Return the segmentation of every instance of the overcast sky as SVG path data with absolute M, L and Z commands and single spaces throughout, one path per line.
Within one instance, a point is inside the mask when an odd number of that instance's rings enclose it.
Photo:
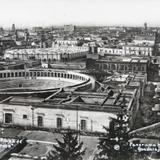
M 17 27 L 28 26 L 39 26 L 62 25 L 67 24 L 84 25 L 123 25 L 132 26 L 130 25 L 139 26 L 143 26 L 144 22 L 148 22 L 148 26 L 160 26 L 160 0 L 0 0 L 0 26 L 5 27 L 10 27 L 14 22 Z

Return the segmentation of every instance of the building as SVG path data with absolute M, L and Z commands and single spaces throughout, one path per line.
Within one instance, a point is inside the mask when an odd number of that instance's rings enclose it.
M 144 56 L 152 56 L 153 54 L 153 45 L 141 45 L 129 44 L 131 45 L 127 45 L 123 46 L 124 55 L 129 55 Z
M 9 97 L 0 102 L 0 121 L 2 124 L 22 126 L 30 126 L 38 128 L 47 128 L 64 129 L 71 128 L 69 129 L 80 130 L 86 132 L 105 132 L 103 126 L 109 127 L 110 117 L 116 117 L 116 114 L 122 111 L 121 105 L 127 109 L 129 113 L 133 108 L 136 103 L 133 103 L 136 101 L 135 94 L 136 90 L 130 90 L 122 92 L 118 97 L 117 94 L 109 95 L 109 90 L 105 93 L 99 93 L 77 92 L 67 92 L 59 91 L 48 97 L 44 99 L 32 97 Z M 123 100 L 125 95 L 125 101 Z
M 45 48 L 27 49 L 14 49 L 6 50 L 4 56 L 5 59 L 18 59 L 23 60 L 32 59 L 46 61 L 50 62 L 55 61 L 68 61 L 73 59 L 86 57 L 87 54 L 89 49 L 88 48 L 88 47 L 70 46 L 55 46 L 52 48 Z
M 112 72 L 129 73 L 147 73 L 148 71 L 148 67 L 150 63 L 151 62 L 147 59 L 139 58 L 138 57 L 136 58 L 118 57 L 108 56 L 108 57 L 100 59 L 94 60 L 92 59 L 88 59 L 86 63 L 87 70 L 88 69 L 93 69 L 101 71 Z
M 16 31 L 15 24 L 12 24 L 12 29 L 11 29 L 13 33 Z
M 156 33 L 155 32 L 151 33 L 146 33 L 148 32 L 144 33 L 146 32 L 142 33 L 137 35 L 136 34 L 133 41 L 137 46 L 137 44 L 146 45 L 154 45 L 156 40 Z
M 144 29 L 147 30 L 148 29 L 147 22 L 145 22 L 144 25 Z
M 64 25 L 64 31 L 66 32 L 73 33 L 75 30 L 75 26 L 71 24 L 69 25 Z
M 77 46 L 78 45 L 78 41 L 76 40 L 55 40 L 57 41 L 53 42 L 53 47 L 55 45 L 59 45 L 72 46 Z
M 138 39 L 140 40 L 136 39 L 134 40 L 134 44 L 131 44 L 123 45 L 122 48 L 116 48 L 102 47 L 98 47 L 98 54 L 102 56 L 109 55 L 119 55 L 124 56 L 128 55 L 145 56 L 152 56 L 153 54 L 153 47 L 154 41 L 150 40 Z
M 124 50 L 123 49 L 115 48 L 108 48 L 98 47 L 98 54 L 102 56 L 109 55 L 124 55 Z
M 82 91 L 87 90 L 93 90 L 95 87 L 95 81 L 92 77 L 85 74 L 82 74 L 77 72 L 54 69 L 24 69 L 14 70 L 12 67 L 12 70 L 4 70 L 0 71 L 0 82 L 4 84 L 0 88 L 0 93 L 2 94 L 6 94 L 10 95 L 10 94 L 14 95 L 31 94 L 37 94 L 52 93 L 60 89 L 60 88 L 74 90 L 78 90 Z M 25 62 L 23 65 L 27 65 Z M 18 64 L 16 65 L 15 63 L 16 67 Z M 20 66 L 17 67 L 20 68 Z M 33 65 L 32 68 L 34 67 Z

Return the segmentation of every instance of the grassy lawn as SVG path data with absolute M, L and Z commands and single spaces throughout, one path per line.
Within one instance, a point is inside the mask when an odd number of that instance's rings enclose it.
M 12 137 L 13 138 L 17 136 L 22 132 L 23 132 L 23 130 L 15 128 L 3 128 L 4 130 L 3 131 L 3 135 L 2 132 L 2 127 L 0 127 L 0 137 L 3 137 L 1 136 L 6 137 Z

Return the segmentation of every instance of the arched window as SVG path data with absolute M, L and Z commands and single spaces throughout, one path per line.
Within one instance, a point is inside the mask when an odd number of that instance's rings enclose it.
M 41 74 L 42 78 L 44 75 L 44 73 L 42 71 Z
M 47 72 L 44 72 L 44 76 L 47 77 Z
M 40 75 L 40 72 L 37 72 L 37 77 L 41 76 Z
M 6 78 L 6 73 L 4 73 L 4 78 Z
M 57 120 L 57 128 L 62 128 L 62 118 L 58 117 Z
M 82 119 L 80 123 L 80 129 L 84 131 L 87 129 L 87 124 L 86 120 Z
M 10 77 L 10 73 L 7 73 L 7 77 Z
M 34 76 L 33 75 L 31 71 L 30 73 L 30 77 Z
M 37 123 L 39 127 L 42 127 L 43 125 L 43 117 L 42 116 L 38 116 L 37 119 Z
M 14 77 L 14 73 L 12 71 L 11 73 L 11 77 Z

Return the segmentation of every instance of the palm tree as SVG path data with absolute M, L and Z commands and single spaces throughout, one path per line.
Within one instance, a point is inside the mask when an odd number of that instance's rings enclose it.
M 63 140 L 64 141 L 61 141 L 57 139 L 56 138 L 57 144 L 58 145 L 53 145 L 53 150 L 50 151 L 48 155 L 48 160 L 82 160 L 82 155 L 84 155 L 86 149 L 82 149 L 83 147 L 83 142 L 78 143 L 78 135 L 74 132 L 70 130 L 67 130 L 67 132 L 62 134 Z

